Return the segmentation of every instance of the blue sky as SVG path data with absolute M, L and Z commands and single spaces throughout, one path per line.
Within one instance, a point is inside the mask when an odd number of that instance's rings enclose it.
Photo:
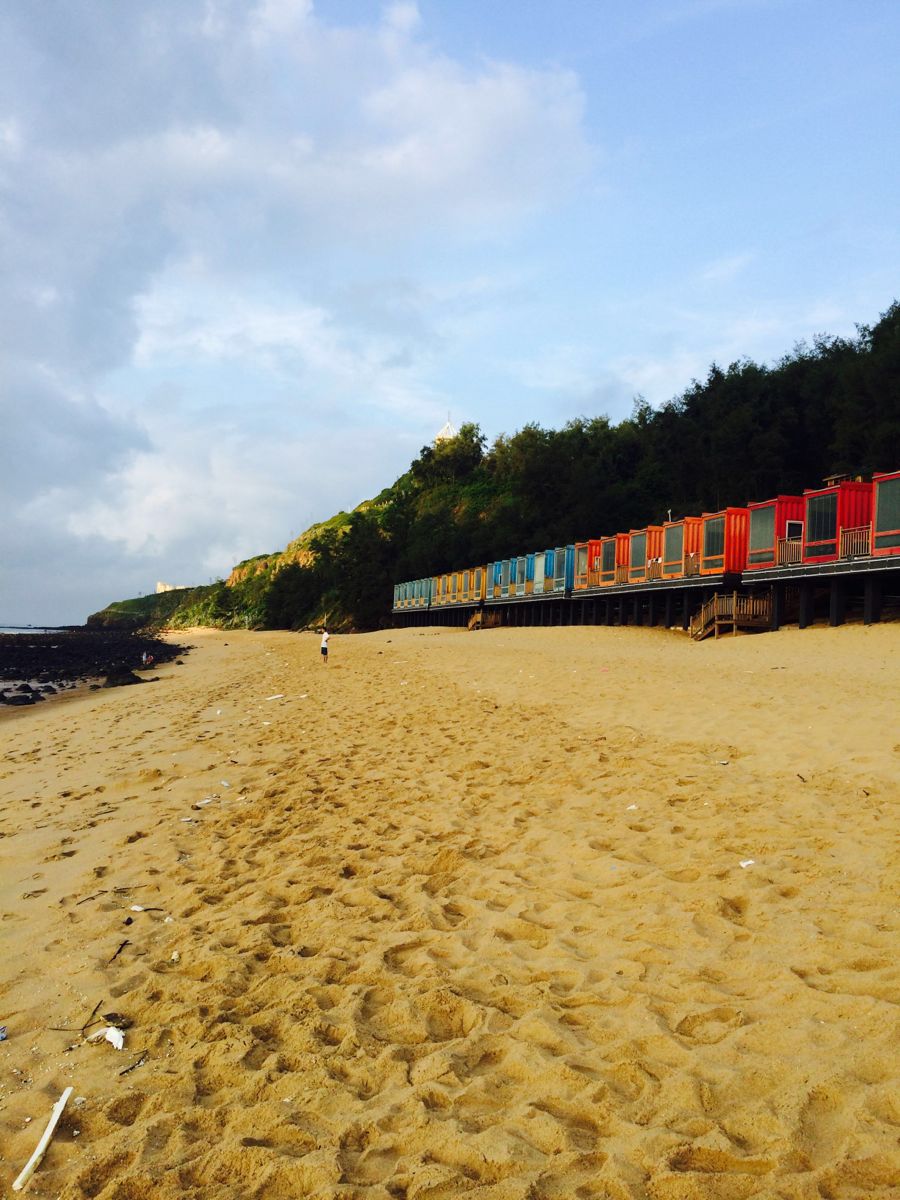
M 770 362 L 817 333 L 853 334 L 856 322 L 871 323 L 897 297 L 900 8 L 893 0 L 684 0 L 365 3 L 348 0 L 151 0 L 138 6 L 83 0 L 9 0 L 0 14 L 0 623 L 78 621 L 111 599 L 151 591 L 156 581 L 207 582 L 247 555 L 277 548 L 310 523 L 356 504 L 393 480 L 446 419 L 478 421 L 490 438 L 534 420 L 552 428 L 577 415 L 627 416 L 637 394 L 658 405 L 719 364 L 746 356 Z

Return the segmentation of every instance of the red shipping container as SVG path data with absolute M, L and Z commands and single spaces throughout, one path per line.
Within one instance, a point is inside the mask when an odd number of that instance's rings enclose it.
M 702 521 L 700 557 L 700 575 L 717 575 L 742 572 L 746 568 L 747 558 L 749 523 L 749 512 L 747 508 L 729 507 L 716 514 L 703 514 Z
M 800 562 L 804 513 L 804 497 L 791 495 L 780 495 L 766 502 L 754 502 L 749 505 L 749 540 L 747 562 L 747 570 L 763 569 Z
M 679 520 L 665 523 L 662 527 L 661 542 L 661 577 L 665 579 L 674 579 L 699 574 L 700 545 L 702 517 L 686 517 Z
M 900 554 L 900 472 L 877 474 L 873 476 L 873 507 L 871 555 L 878 556 Z
M 825 488 L 804 491 L 804 521 L 802 563 L 809 565 L 859 556 L 868 556 L 870 552 L 873 484 L 854 481 L 844 481 Z

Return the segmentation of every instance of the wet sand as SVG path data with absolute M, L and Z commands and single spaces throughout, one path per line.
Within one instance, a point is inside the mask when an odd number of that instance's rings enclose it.
M 160 682 L 0 713 L 0 1022 L 0 1189 L 9 1192 L 63 1087 L 75 1094 L 27 1195 L 75 1200 L 278 1197 L 726 1200 L 890 1197 L 900 1194 L 897 882 L 900 626 L 803 630 L 692 645 L 682 635 L 649 629 L 413 630 L 332 639 L 330 666 L 321 667 L 315 635 L 193 632 L 187 665 L 159 668 Z M 122 1052 L 80 1034 L 96 1005 L 130 1019 Z

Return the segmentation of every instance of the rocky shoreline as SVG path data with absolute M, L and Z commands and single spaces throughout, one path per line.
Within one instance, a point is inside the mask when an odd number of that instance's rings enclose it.
M 89 681 L 106 680 L 108 686 L 142 681 L 135 671 L 144 669 L 146 655 L 150 658 L 150 666 L 179 659 L 189 648 L 147 636 L 117 631 L 82 628 L 48 633 L 0 634 L 0 705 L 15 706 L 31 705 Z

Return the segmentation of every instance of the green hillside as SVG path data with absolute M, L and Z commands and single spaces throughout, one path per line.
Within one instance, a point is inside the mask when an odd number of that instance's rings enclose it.
M 630 418 L 614 426 L 606 416 L 580 417 L 554 432 L 532 424 L 488 446 L 477 425 L 465 425 L 455 439 L 424 448 L 405 474 L 377 497 L 311 528 L 280 552 L 257 556 L 235 567 L 228 579 L 206 587 L 118 602 L 89 618 L 89 623 L 185 627 L 300 628 L 326 619 L 337 628 L 370 629 L 389 622 L 393 581 L 417 578 L 514 554 L 661 522 L 665 519 L 802 490 L 837 472 L 862 473 L 900 468 L 900 306 L 895 302 L 873 327 L 859 327 L 855 338 L 818 337 L 812 346 L 801 344 L 771 367 L 747 360 L 710 368 L 707 377 L 656 410 L 638 398 Z

